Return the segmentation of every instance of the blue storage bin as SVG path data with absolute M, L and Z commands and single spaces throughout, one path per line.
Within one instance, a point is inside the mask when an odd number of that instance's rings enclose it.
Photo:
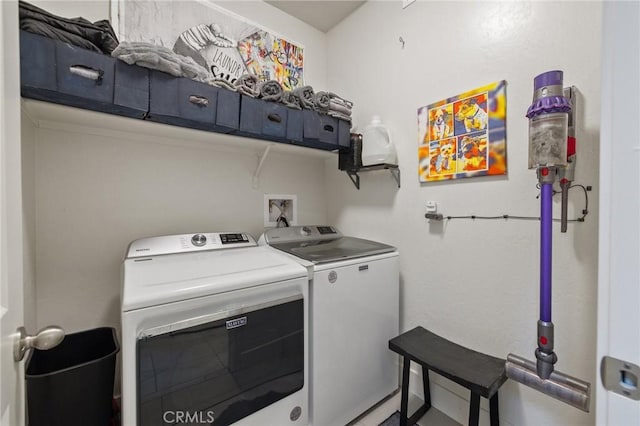
M 143 118 L 147 113 L 149 109 L 149 69 L 129 64 L 116 59 L 115 68 L 114 97 L 113 101 L 114 109 L 119 110 L 121 115 L 127 115 L 137 118 Z
M 338 149 L 338 126 L 337 119 L 314 111 L 305 109 L 303 112 L 303 142 L 298 145 L 325 150 L 334 150 Z
M 270 102 L 244 95 L 242 95 L 241 104 L 239 133 L 251 137 L 282 142 L 287 142 L 287 135 L 288 109 L 285 105 L 278 103 Z
M 56 78 L 55 41 L 51 39 L 24 31 L 20 31 L 20 58 L 21 80 L 22 95 L 42 100 L 42 96 L 37 96 L 41 90 L 55 92 L 57 88 Z
M 336 149 L 338 146 L 338 119 L 324 114 L 319 114 L 320 118 L 320 122 L 319 141 L 331 145 L 333 145 Z
M 231 90 L 219 89 L 218 92 L 217 111 L 216 118 L 216 126 L 220 129 L 226 129 L 231 132 L 237 130 L 239 127 L 240 113 L 240 94 Z
M 240 118 L 239 133 L 254 136 L 259 136 L 262 132 L 262 119 L 263 105 L 264 101 L 244 95 L 242 95 L 241 99 Z
M 321 124 L 319 115 L 316 111 L 305 109 L 303 112 L 303 140 L 306 142 L 318 142 L 320 135 L 320 124 Z
M 152 70 L 150 74 L 150 98 L 148 119 L 153 121 L 180 126 L 226 133 L 233 131 L 237 128 L 237 117 L 239 110 L 239 98 L 236 93 L 185 78 L 178 78 L 162 72 Z
M 287 120 L 286 139 L 291 142 L 295 143 L 299 143 L 303 142 L 303 111 L 289 108 L 287 114 Z
M 286 139 L 288 115 L 287 109 L 289 109 L 284 105 L 272 102 L 264 102 L 262 106 L 262 135 L 268 138 L 273 138 L 277 140 L 283 141 Z
M 66 43 L 56 42 L 56 75 L 59 93 L 72 96 L 67 98 L 73 102 L 73 106 L 77 106 L 89 109 L 98 109 L 96 103 L 112 104 L 113 100 L 115 73 L 115 59 L 107 55 L 86 50 Z

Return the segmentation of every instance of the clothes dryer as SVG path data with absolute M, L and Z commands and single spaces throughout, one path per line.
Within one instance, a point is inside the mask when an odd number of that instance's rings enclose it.
M 397 355 L 388 350 L 388 341 L 399 334 L 399 279 L 398 252 L 394 247 L 374 241 L 344 236 L 332 226 L 297 226 L 286 228 L 277 228 L 266 231 L 258 242 L 288 254 L 310 270 L 310 424 L 317 426 L 345 425 L 399 388 L 399 369 Z
M 122 361 L 123 365 L 122 398 L 124 425 L 199 424 L 226 425 L 230 424 L 264 426 L 268 425 L 308 425 L 308 277 L 306 269 L 286 256 L 264 247 L 258 247 L 250 234 L 234 232 L 179 235 L 145 238 L 131 243 L 123 267 L 122 312 Z

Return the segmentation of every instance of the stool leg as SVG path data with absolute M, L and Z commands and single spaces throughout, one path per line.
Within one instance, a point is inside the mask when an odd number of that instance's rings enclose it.
M 470 411 L 469 414 L 469 426 L 478 426 L 479 422 L 480 395 L 471 391 Z
M 409 380 L 410 366 L 411 360 L 407 357 L 403 357 L 403 370 L 402 381 L 401 400 L 400 423 L 400 426 L 407 426 L 408 412 L 408 402 Z
M 499 417 L 498 392 L 496 392 L 490 399 L 490 426 L 499 426 Z
M 422 369 L 423 386 L 424 396 L 424 403 L 427 408 L 427 411 L 431 406 L 430 388 L 429 379 L 429 370 L 423 364 Z

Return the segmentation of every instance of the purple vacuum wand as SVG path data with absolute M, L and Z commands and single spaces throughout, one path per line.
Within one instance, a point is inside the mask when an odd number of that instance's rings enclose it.
M 569 115 L 573 112 L 571 102 L 563 94 L 562 79 L 563 73 L 559 71 L 551 71 L 535 77 L 533 102 L 526 114 L 529 119 L 529 168 L 536 170 L 541 192 L 540 231 L 540 315 L 537 324 L 538 339 L 535 353 L 536 359 L 535 363 L 512 353 L 508 354 L 505 364 L 506 377 L 589 413 L 590 401 L 590 383 L 581 380 L 553 369 L 558 357 L 554 352 L 554 331 L 551 314 L 552 278 L 552 239 L 554 183 L 572 180 L 573 163 L 570 159 L 571 153 L 567 139 Z M 568 96 L 573 100 L 573 95 L 569 89 Z
M 540 316 L 537 324 L 538 334 L 538 347 L 535 352 L 537 373 L 540 378 L 548 379 L 553 371 L 558 356 L 554 353 L 554 334 L 551 314 L 552 284 L 552 236 L 553 214 L 553 187 L 558 171 L 558 166 L 565 167 L 566 161 L 567 117 L 571 109 L 571 103 L 563 94 L 563 71 L 549 71 L 534 78 L 534 93 L 533 102 L 526 115 L 530 120 L 530 166 L 535 167 L 541 188 L 540 237 Z

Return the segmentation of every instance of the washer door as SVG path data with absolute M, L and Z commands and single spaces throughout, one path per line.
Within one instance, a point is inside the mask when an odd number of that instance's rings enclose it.
M 145 330 L 137 340 L 138 424 L 152 426 L 177 423 L 205 423 L 217 425 L 231 424 L 301 389 L 304 384 L 304 311 L 302 294 L 260 304 L 188 319 Z

